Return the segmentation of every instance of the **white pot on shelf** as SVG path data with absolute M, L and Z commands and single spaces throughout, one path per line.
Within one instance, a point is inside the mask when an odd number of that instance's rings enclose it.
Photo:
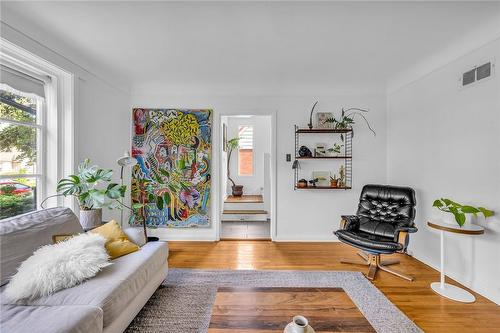
M 102 210 L 103 209 L 99 208 L 97 209 L 83 210 L 82 208 L 80 211 L 80 223 L 85 231 L 86 230 L 87 230 L 95 227 L 100 225 L 102 222 Z

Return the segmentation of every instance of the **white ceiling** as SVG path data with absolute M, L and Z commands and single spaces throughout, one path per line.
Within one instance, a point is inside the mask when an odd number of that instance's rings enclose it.
M 29 22 L 35 35 L 37 29 L 58 42 L 53 45 L 64 45 L 87 59 L 98 68 L 106 68 L 126 79 L 135 87 L 150 87 L 162 85 L 171 89 L 226 89 L 237 86 L 246 89 L 275 89 L 294 86 L 385 86 L 390 78 L 457 41 L 474 29 L 499 17 L 500 6 L 498 2 L 481 3 L 477 2 L 418 2 L 348 2 L 221 2 L 217 3 L 199 2 L 2 2 L 2 19 L 21 30 L 24 22 Z

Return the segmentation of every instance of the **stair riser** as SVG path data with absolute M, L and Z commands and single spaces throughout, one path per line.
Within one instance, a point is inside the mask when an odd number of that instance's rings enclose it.
M 224 210 L 264 210 L 264 203 L 224 203 Z
M 267 214 L 222 214 L 222 221 L 267 221 Z

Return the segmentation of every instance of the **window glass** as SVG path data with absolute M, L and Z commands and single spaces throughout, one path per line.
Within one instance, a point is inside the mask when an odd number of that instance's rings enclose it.
M 20 96 L 19 95 L 2 90 L 0 90 L 0 102 L 1 100 L 0 118 L 28 123 L 36 124 L 37 116 L 37 103 L 36 99 Z
M 238 130 L 239 142 L 239 168 L 238 166 L 240 176 L 252 176 L 253 174 L 253 138 L 253 126 L 239 126 Z
M 0 89 L 0 219 L 9 217 L 35 210 L 37 201 L 36 191 L 41 175 L 37 167 L 37 154 L 40 150 L 42 126 L 37 118 L 41 104 L 40 100 L 19 95 Z
M 36 199 L 37 178 L 7 178 L 5 179 L 0 179 L 0 219 L 6 218 L 36 210 Z

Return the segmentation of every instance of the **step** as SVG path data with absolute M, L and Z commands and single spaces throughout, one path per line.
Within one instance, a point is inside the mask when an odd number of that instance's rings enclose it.
M 242 195 L 244 196 L 236 197 L 232 195 L 228 196 L 224 202 L 227 203 L 263 203 L 263 199 L 262 195 Z
M 224 202 L 223 207 L 224 210 L 265 210 L 265 206 L 264 203 L 250 202 Z
M 235 215 L 233 214 L 242 215 L 267 215 L 268 213 L 267 211 L 263 210 L 246 210 L 248 209 L 242 210 L 231 210 L 225 209 L 223 212 L 223 214 L 228 214 Z

